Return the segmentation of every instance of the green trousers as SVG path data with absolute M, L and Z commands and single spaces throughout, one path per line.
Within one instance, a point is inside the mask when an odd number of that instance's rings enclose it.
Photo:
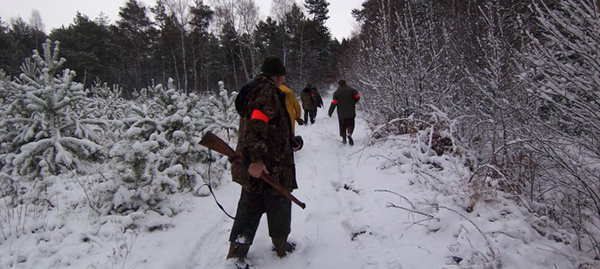
M 242 189 L 233 226 L 230 235 L 229 241 L 244 244 L 252 244 L 254 238 L 261 218 L 264 212 L 267 216 L 269 235 L 272 238 L 276 238 L 287 237 L 291 231 L 291 201 L 282 195 L 257 194 L 248 192 Z

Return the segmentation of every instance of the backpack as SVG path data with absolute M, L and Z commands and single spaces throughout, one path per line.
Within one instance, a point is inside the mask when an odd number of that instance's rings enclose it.
M 241 117 L 243 118 L 247 118 L 251 115 L 247 115 L 245 107 L 248 94 L 259 85 L 259 82 L 255 81 L 253 81 L 247 84 L 246 84 L 242 87 L 235 100 L 235 106 L 236 110 Z

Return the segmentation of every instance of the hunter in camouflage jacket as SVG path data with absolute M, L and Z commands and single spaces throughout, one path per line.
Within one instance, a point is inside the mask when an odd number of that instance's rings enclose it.
M 300 98 L 302 102 L 302 108 L 306 110 L 317 110 L 317 108 L 322 106 L 323 102 L 321 97 L 316 88 L 314 87 L 310 84 L 309 84 L 301 91 Z
M 247 191 L 253 193 L 260 193 L 276 195 L 281 194 L 261 179 L 251 177 L 247 171 L 249 163 L 263 162 L 269 171 L 272 178 L 277 181 L 289 191 L 297 188 L 293 150 L 291 143 L 292 135 L 289 115 L 285 106 L 285 94 L 275 84 L 271 79 L 263 75 L 258 75 L 253 82 L 245 85 L 237 96 L 236 107 L 240 116 L 240 120 L 236 153 L 244 158 L 244 163 L 233 163 L 232 168 L 232 175 L 233 181 L 239 183 Z

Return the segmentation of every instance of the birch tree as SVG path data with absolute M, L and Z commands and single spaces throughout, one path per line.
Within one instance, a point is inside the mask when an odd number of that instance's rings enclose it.
M 184 91 L 187 93 L 189 89 L 188 86 L 188 76 L 186 56 L 186 33 L 189 27 L 189 23 L 191 19 L 190 10 L 190 0 L 165 0 L 165 4 L 168 9 L 168 12 L 173 15 L 176 19 L 180 34 L 180 38 L 182 61 L 183 75 L 182 77 L 184 82 L 183 87 Z
M 33 9 L 31 14 L 30 21 L 29 25 L 30 24 L 34 31 L 34 40 L 36 45 L 35 49 L 40 50 L 40 44 L 41 44 L 43 40 L 40 40 L 45 37 L 39 34 L 45 32 L 45 26 L 42 20 L 40 12 L 36 9 Z
M 223 33 L 223 40 L 226 44 L 231 55 L 232 66 L 236 83 L 234 87 L 238 88 L 240 87 L 236 73 L 237 65 L 235 60 L 239 61 L 239 66 L 243 72 L 245 81 L 251 80 L 256 67 L 255 58 L 256 52 L 254 46 L 254 30 L 258 22 L 258 8 L 253 0 L 241 0 L 237 1 L 229 0 L 215 0 L 215 16 L 219 25 L 221 26 Z

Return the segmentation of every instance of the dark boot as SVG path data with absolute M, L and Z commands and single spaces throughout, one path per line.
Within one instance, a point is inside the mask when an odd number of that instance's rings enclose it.
M 272 243 L 273 241 L 274 246 L 273 250 L 276 252 L 277 256 L 281 258 L 286 257 L 287 253 L 291 253 L 293 252 L 295 248 L 295 244 L 294 244 L 287 242 L 287 237 L 284 237 L 280 238 L 272 238 Z
M 342 143 L 345 144 L 347 143 L 346 138 L 347 137 L 341 137 L 343 138 Z
M 250 244 L 242 244 L 234 242 L 231 242 L 230 245 L 229 251 L 226 259 L 235 258 L 239 261 L 245 261 L 247 253 L 248 253 L 250 246 Z
M 354 142 L 352 137 L 350 136 L 352 135 L 348 135 L 348 137 L 347 135 L 348 141 L 350 145 L 354 145 Z

